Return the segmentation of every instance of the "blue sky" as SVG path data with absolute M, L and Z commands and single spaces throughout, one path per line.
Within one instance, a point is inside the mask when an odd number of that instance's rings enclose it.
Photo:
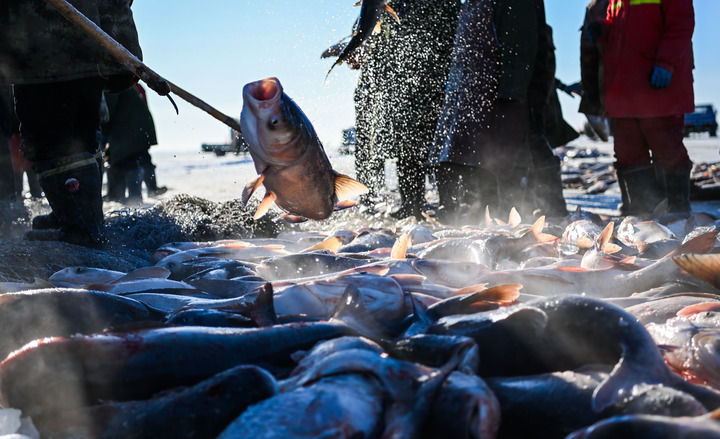
M 303 108 L 328 148 L 340 143 L 340 130 L 354 124 L 353 93 L 358 75 L 344 66 L 334 69 L 327 82 L 324 77 L 332 61 L 319 59 L 319 55 L 327 46 L 348 35 L 359 10 L 353 7 L 354 0 L 178 0 L 172 1 L 136 0 L 133 9 L 146 64 L 168 79 L 229 115 L 238 117 L 242 106 L 242 88 L 245 83 L 270 76 L 278 76 L 288 94 Z M 180 112 L 177 116 L 167 100 L 149 92 L 150 106 L 156 121 L 160 146 L 186 150 L 198 150 L 202 142 L 224 142 L 229 136 L 229 128 L 176 97 Z M 694 39 L 696 103 L 710 102 L 720 106 L 720 0 L 695 0 L 696 26 Z M 579 81 L 579 31 L 587 0 L 545 0 L 548 23 L 554 28 L 557 62 L 557 76 L 565 82 Z M 578 128 L 584 119 L 577 112 L 578 101 L 560 94 L 566 119 Z

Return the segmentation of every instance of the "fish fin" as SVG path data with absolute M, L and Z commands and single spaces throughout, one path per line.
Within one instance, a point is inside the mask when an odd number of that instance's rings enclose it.
M 357 2 L 352 6 L 354 7 L 358 7 L 362 5 L 362 0 L 361 0 Z
M 389 5 L 385 5 L 384 8 L 395 20 L 398 24 L 400 24 L 400 20 L 398 15 L 397 14 Z
M 708 418 L 716 421 L 720 421 L 720 408 L 719 408 L 710 412 L 706 415 L 707 417 Z
M 706 302 L 690 305 L 683 308 L 676 313 L 677 316 L 685 317 L 689 317 L 696 314 L 706 312 L 711 312 L 720 311 L 720 302 L 716 301 L 714 302 Z
M 488 301 L 505 304 L 509 304 L 515 302 L 518 298 L 520 293 L 519 291 L 523 288 L 523 284 L 506 284 L 502 285 L 498 285 L 478 293 L 478 297 Z
M 586 268 L 577 266 L 561 266 L 554 268 L 558 271 L 565 272 L 581 272 L 590 271 Z
M 622 249 L 619 245 L 612 243 L 605 243 L 601 248 L 602 251 L 607 254 L 613 254 L 618 252 Z
M 431 216 L 426 212 L 422 211 L 421 214 L 429 223 L 436 227 L 440 227 L 441 225 L 436 219 Z
M 170 270 L 163 267 L 150 266 L 152 267 L 144 267 L 134 270 L 119 278 L 109 283 L 112 284 L 116 284 L 125 282 L 131 280 L 153 278 L 157 278 L 166 279 L 171 275 Z
M 521 225 L 522 219 L 519 213 L 516 209 L 515 207 L 512 207 L 509 214 L 507 224 L 512 228 L 516 228 L 520 223 Z M 543 220 L 543 225 L 544 223 L 544 218 Z
M 250 311 L 249 316 L 258 327 L 266 327 L 274 325 L 278 323 L 273 300 L 273 288 L 271 283 L 267 282 L 264 286 L 260 288 L 256 298 Z
M 381 31 L 381 23 L 379 20 L 375 25 L 372 32 L 375 36 L 375 34 L 379 34 Z
M 407 255 L 407 249 L 411 244 L 411 236 L 407 233 L 403 233 L 396 241 L 393 246 L 391 251 L 390 258 L 393 259 L 405 259 Z
M 266 213 L 267 213 L 270 208 L 277 198 L 273 191 L 269 191 L 265 196 L 259 205 L 253 217 L 256 220 L 261 217 Z
M 533 224 L 528 232 L 531 233 L 536 237 L 541 234 L 545 226 L 545 216 L 540 216 Z
M 720 288 L 720 254 L 683 254 L 672 258 L 675 263 L 682 269 L 694 276 L 710 284 L 717 288 Z
M 640 254 L 646 253 L 645 252 L 648 247 L 648 244 L 642 241 L 640 241 L 635 244 Z
M 302 217 L 302 216 L 285 213 L 280 218 L 285 221 L 293 224 L 302 223 L 308 221 L 307 217 Z
M 382 330 L 382 324 L 376 320 L 374 316 L 367 309 L 363 303 L 361 294 L 358 288 L 354 284 L 349 284 L 345 289 L 342 296 L 334 310 L 330 321 L 341 322 L 361 336 L 364 336 L 373 340 L 378 340 L 386 337 Z
M 335 194 L 338 201 L 343 201 L 368 192 L 368 188 L 360 182 L 344 174 L 336 174 L 334 185 L 335 187 Z
M 609 222 L 598 236 L 597 239 L 597 248 L 602 249 L 607 245 L 612 237 L 612 235 L 614 228 L 614 222 Z
M 343 246 L 344 242 L 341 236 L 331 236 L 316 244 L 301 251 L 304 252 L 308 252 L 322 250 L 328 250 L 335 253 Z
M 478 294 L 487 291 L 487 282 L 482 284 L 478 284 L 458 289 L 453 292 L 453 295 L 459 295 Z
M 333 69 L 338 65 L 342 64 L 342 60 L 338 58 L 332 65 L 328 71 L 325 78 L 325 80 L 326 82 L 328 78 Z
M 245 206 L 252 195 L 262 184 L 265 178 L 263 174 L 260 174 L 257 178 L 247 183 L 243 190 L 242 195 L 241 201 L 243 206 Z
M 635 256 L 628 256 L 619 261 L 621 262 L 619 263 L 628 264 L 635 264 L 637 257 Z
M 578 238 L 576 244 L 580 249 L 589 249 L 593 247 L 594 246 L 594 242 L 590 239 L 586 237 L 583 236 Z
M 528 233 L 532 233 L 537 243 L 546 243 L 553 242 L 559 239 L 559 238 L 553 235 L 544 233 L 542 231 L 545 226 L 545 216 L 540 216 L 531 227 Z
M 592 398 L 592 409 L 597 413 L 601 412 L 614 404 L 619 400 L 630 395 L 632 391 L 632 387 L 638 383 L 643 382 L 642 375 L 637 372 L 627 364 L 626 360 L 622 358 L 607 378 L 594 390 Z
M 353 207 L 357 205 L 356 201 L 350 200 L 344 200 L 337 203 L 334 208 L 335 211 L 338 211 Z
M 719 232 L 714 231 L 712 232 L 708 232 L 698 236 L 686 242 L 665 256 L 667 258 L 690 253 L 695 253 L 704 254 L 709 252 L 715 244 L 717 236 Z
M 486 205 L 485 210 L 485 224 L 487 228 L 492 227 L 493 223 L 492 221 L 492 217 L 490 216 L 489 207 L 490 206 Z

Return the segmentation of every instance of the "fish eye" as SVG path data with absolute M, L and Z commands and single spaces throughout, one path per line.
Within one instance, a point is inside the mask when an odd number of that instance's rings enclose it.
M 273 130 L 279 125 L 280 121 L 277 117 L 272 117 L 268 122 L 268 129 Z

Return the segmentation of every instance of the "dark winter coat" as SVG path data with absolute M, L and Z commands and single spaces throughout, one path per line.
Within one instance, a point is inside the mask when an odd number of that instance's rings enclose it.
M 694 12 L 692 0 L 611 0 L 606 18 L 603 56 L 604 64 L 605 104 L 608 118 L 644 118 L 680 115 L 694 111 L 692 37 L 694 29 Z M 650 80 L 654 66 L 661 66 L 672 73 L 672 79 L 668 88 L 656 89 L 651 87 Z
M 374 93 L 377 105 L 372 111 L 374 120 L 374 132 L 372 137 L 383 145 L 382 149 L 390 158 L 405 155 L 415 156 L 420 164 L 425 162 L 442 106 L 460 4 L 459 0 L 394 0 L 391 5 L 401 19 L 398 24 L 388 15 L 384 13 L 381 31 L 375 40 L 375 46 L 369 56 L 377 55 L 382 66 L 373 75 L 370 93 Z
M 126 87 L 136 80 L 103 49 L 82 31 L 63 17 L 44 0 L 1 0 L 0 8 L 0 83 L 27 84 L 63 81 L 98 76 L 109 79 L 108 87 Z M 130 6 L 133 0 L 69 0 L 76 8 L 134 54 L 141 57 L 137 34 Z
M 603 77 L 603 64 L 599 45 L 597 41 L 593 41 L 586 35 L 585 31 L 591 23 L 603 20 L 606 16 L 609 3 L 609 0 L 592 0 L 587 6 L 584 22 L 581 31 L 580 57 L 581 75 L 581 81 L 583 89 L 583 93 L 580 104 L 579 112 L 590 115 L 601 116 L 605 115 L 604 100 Z
M 103 125 L 103 133 L 107 138 L 109 145 L 109 162 L 111 166 L 128 159 L 137 157 L 145 152 L 153 145 L 157 144 L 156 132 L 153 119 L 146 103 L 135 86 L 133 86 L 118 94 L 107 93 L 106 98 L 109 114 L 109 122 Z
M 527 138 L 529 131 L 529 112 L 531 107 L 543 107 L 547 101 L 554 74 L 545 68 L 547 54 L 539 52 L 539 48 L 548 47 L 544 16 L 543 2 L 539 0 L 478 0 L 465 2 L 461 10 L 446 91 L 444 107 L 438 123 L 430 156 L 430 164 L 446 162 L 472 166 L 480 166 L 498 175 L 507 173 L 511 167 L 517 171 L 531 166 Z

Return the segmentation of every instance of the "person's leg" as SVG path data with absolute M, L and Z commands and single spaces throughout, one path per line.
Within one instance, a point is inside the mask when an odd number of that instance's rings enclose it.
M 58 239 L 82 245 L 97 247 L 104 243 L 100 169 L 96 157 L 97 146 L 96 131 L 99 124 L 99 111 L 103 82 L 98 77 L 78 80 L 53 83 L 15 86 L 15 109 L 21 124 L 23 151 L 27 159 L 33 162 L 45 195 L 52 209 L 52 215 L 59 226 L 58 234 L 27 234 L 28 239 Z
M 403 218 L 411 216 L 418 218 L 422 218 L 422 211 L 426 203 L 425 194 L 425 178 L 426 174 L 425 159 L 421 159 L 413 154 L 403 154 L 401 153 L 397 160 L 398 184 L 401 200 L 401 207 L 390 215 L 396 218 Z
M 691 210 L 690 201 L 690 174 L 692 165 L 683 141 L 684 115 L 664 117 L 641 119 L 641 129 L 652 151 L 654 160 L 662 171 L 661 184 L 664 184 L 665 195 L 668 200 L 668 213 L 689 214 Z
M 564 217 L 568 214 L 565 200 L 563 194 L 560 159 L 554 153 L 545 136 L 536 134 L 530 137 L 530 149 L 533 163 L 529 177 L 529 187 L 532 195 L 529 201 L 533 203 L 533 207 L 539 209 L 543 215 L 554 217 Z
M 616 160 L 616 169 L 623 202 L 620 208 L 621 215 L 631 215 L 646 216 L 651 214 L 664 197 L 656 178 L 649 147 L 642 130 L 640 119 L 628 118 L 617 118 L 612 120 L 612 127 L 614 139 L 614 149 Z
M 13 168 L 9 146 L 9 139 L 0 132 L 0 200 L 14 200 L 16 197 L 16 184 L 15 173 Z
M 125 187 L 127 187 L 128 195 L 127 202 L 133 204 L 138 204 L 142 203 L 142 171 L 136 158 L 129 159 L 125 174 Z

